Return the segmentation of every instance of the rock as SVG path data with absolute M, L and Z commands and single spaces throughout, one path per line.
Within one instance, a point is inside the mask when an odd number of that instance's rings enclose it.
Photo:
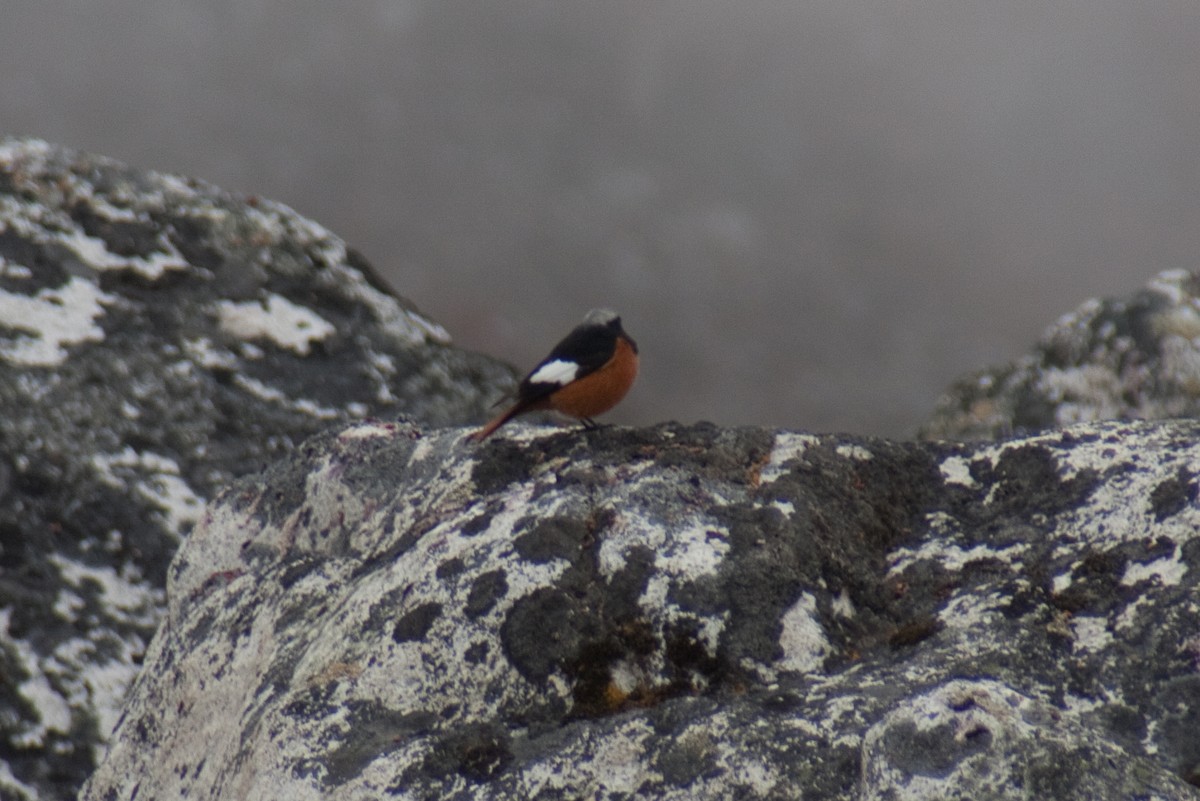
M 1200 778 L 1200 506 L 1196 505 L 1200 422 L 1094 423 L 995 444 L 904 443 L 840 436 L 669 424 L 647 429 L 551 430 L 517 424 L 481 447 L 466 442 L 461 431 L 365 423 L 318 436 L 264 472 L 235 482 L 210 506 L 169 569 L 167 618 L 152 644 L 107 756 L 80 796 L 88 801 L 146 798 L 430 799 L 725 798 L 888 799 L 918 798 L 1195 799 Z
M 948 391 L 919 435 L 927 439 L 992 439 L 1077 423 L 1110 419 L 1159 419 L 1200 416 L 1200 274 L 1173 270 L 1156 276 L 1143 290 L 1126 299 L 1090 300 L 1060 319 L 1045 334 L 1032 353 L 1007 366 L 981 371 L 958 381 Z
M 314 432 L 368 416 L 457 425 L 484 416 L 499 387 L 512 386 L 512 371 L 487 358 L 456 350 L 440 327 L 380 287 L 367 263 L 334 235 L 275 202 L 234 197 L 197 181 L 135 169 L 36 141 L 0 139 L 0 676 L 0 798 L 72 798 L 93 768 L 161 615 L 167 564 L 209 497 L 235 477 L 270 464 Z

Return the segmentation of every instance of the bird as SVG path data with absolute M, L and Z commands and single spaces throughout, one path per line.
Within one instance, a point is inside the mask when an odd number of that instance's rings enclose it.
M 587 429 L 597 425 L 592 418 L 613 408 L 628 392 L 638 373 L 638 345 L 624 330 L 619 315 L 610 309 L 593 309 L 519 384 L 514 403 L 469 437 L 480 443 L 512 418 L 530 411 L 551 410 L 580 419 Z

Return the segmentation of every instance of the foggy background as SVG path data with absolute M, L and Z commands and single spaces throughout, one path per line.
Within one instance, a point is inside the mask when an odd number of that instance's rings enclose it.
M 1022 354 L 1052 320 L 1090 296 L 1127 294 L 1163 268 L 1195 268 L 1200 250 L 1200 14 L 1194 1 L 1045 0 L 1041 2 L 857 0 L 776 2 L 695 0 L 530 1 L 380 0 L 332 3 L 271 0 L 111 0 L 84 3 L 0 0 L 0 133 L 30 135 L 285 202 L 340 235 L 367 257 L 390 284 L 450 330 L 459 344 L 530 368 L 593 305 L 616 307 L 643 351 L 640 382 L 609 420 L 642 425 L 673 418 L 910 436 L 950 379 Z

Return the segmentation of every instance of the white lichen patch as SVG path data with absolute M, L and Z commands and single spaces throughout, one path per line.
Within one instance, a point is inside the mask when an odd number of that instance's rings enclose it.
M 635 531 L 644 532 L 658 541 L 658 546 L 651 546 L 655 552 L 655 565 L 665 578 L 693 580 L 702 576 L 715 574 L 729 548 L 727 529 L 699 516 L 668 531 L 652 524 L 646 525 L 631 519 L 623 520 L 615 527 L 614 536 L 606 539 L 601 546 L 600 564 L 602 573 L 612 575 L 624 566 L 629 547 L 638 544 Z
M 835 615 L 847 619 L 852 619 L 855 615 L 855 607 L 846 590 L 843 588 L 833 599 L 831 603 L 831 610 Z
M 63 363 L 68 355 L 67 346 L 89 341 L 101 341 L 105 332 L 95 321 L 105 314 L 103 305 L 115 302 L 115 297 L 101 291 L 95 283 L 78 277 L 73 277 L 61 287 L 42 289 L 32 296 L 0 290 L 0 358 L 25 366 L 55 366 Z
M 103 754 L 103 745 L 113 733 L 121 716 L 124 702 L 130 687 L 140 671 L 140 660 L 144 651 L 144 644 L 140 638 L 135 637 L 128 641 L 122 640 L 117 658 L 102 657 L 97 653 L 93 642 L 82 640 L 70 641 L 56 649 L 56 655 L 68 652 L 77 653 L 72 672 L 80 690 L 72 695 L 79 707 L 89 706 L 96 717 L 96 723 L 101 742 L 95 750 L 94 758 L 98 760 Z
M 570 798 L 610 798 L 633 797 L 646 781 L 662 780 L 661 774 L 651 769 L 644 759 L 647 748 L 647 740 L 655 736 L 654 730 L 644 721 L 630 720 L 603 738 L 576 734 L 571 742 L 552 758 L 525 767 L 518 781 L 520 791 L 515 797 L 533 798 L 547 796 Z
M 349 442 L 357 440 L 389 439 L 395 436 L 395 427 L 377 423 L 364 423 L 349 427 L 338 434 L 338 440 L 345 442 Z M 427 443 L 419 442 L 418 447 L 424 445 L 428 447 Z M 413 460 L 420 461 L 414 453 Z
M 1135 435 L 1136 448 L 1140 453 L 1151 444 L 1144 439 L 1138 423 L 1123 424 L 1125 432 L 1113 424 L 1099 424 L 1093 429 L 1083 426 L 1068 432 L 1064 432 L 1052 429 L 1040 434 L 979 448 L 971 457 L 971 463 L 985 462 L 992 468 L 996 467 L 1008 452 L 1013 450 L 1043 447 L 1058 461 L 1058 478 L 1063 481 L 1070 481 L 1084 471 L 1102 472 L 1117 463 L 1131 459 L 1135 454 L 1129 447 L 1121 444 L 1122 434 Z M 1091 433 L 1105 435 L 1094 439 L 1085 439 Z M 1167 433 L 1159 431 L 1158 435 L 1165 437 Z
M 1148 722 L 1146 729 L 1146 733 L 1141 742 L 1143 749 L 1145 753 L 1152 756 L 1157 754 L 1159 750 L 1158 741 L 1159 735 L 1158 731 L 1160 724 L 1158 719 L 1153 719 Z
M 1147 563 L 1129 562 L 1121 580 L 1122 585 L 1133 586 L 1142 581 L 1157 578 L 1161 586 L 1176 586 L 1181 582 L 1189 567 L 1181 559 L 1180 549 L 1176 547 L 1171 555 Z
M 246 208 L 246 215 L 256 221 L 263 230 L 270 231 L 277 241 L 291 238 L 317 254 L 317 259 L 327 268 L 344 264 L 347 258 L 347 248 L 345 242 L 322 225 L 297 213 L 294 209 L 282 203 L 264 198 L 259 198 L 254 205 Z
M 667 526 L 648 515 L 642 514 L 628 502 L 617 501 L 612 504 L 619 512 L 599 547 L 598 564 L 600 573 L 608 578 L 614 576 L 626 567 L 629 553 L 635 548 L 649 548 L 654 554 L 654 569 L 639 600 L 639 605 L 647 611 L 666 610 L 668 620 L 678 619 L 681 612 L 667 600 L 672 587 L 716 573 L 729 549 L 728 530 L 716 521 L 700 515 L 672 522 Z M 689 615 L 689 620 L 698 626 L 698 638 L 709 647 L 715 649 L 726 615 L 696 619 Z M 631 494 L 635 497 L 639 494 L 635 484 Z
M 42 797 L 38 790 L 33 786 L 20 781 L 12 772 L 10 765 L 6 762 L 0 762 L 0 797 L 17 801 L 39 801 Z
M 3 256 L 0 256 L 0 276 L 12 280 L 26 280 L 31 278 L 33 274 L 31 269 L 23 265 L 16 263 L 7 261 Z M 4 227 L 0 227 L 1 232 Z
M 301 398 L 294 398 L 281 390 L 270 386 L 255 378 L 236 373 L 233 377 L 234 384 L 246 392 L 263 401 L 277 404 L 285 408 L 306 414 L 316 419 L 327 420 L 339 419 L 341 415 L 339 410 L 318 404 L 312 400 Z
M 282 405 L 287 405 L 291 399 L 283 391 L 269 386 L 257 379 L 237 374 L 233 379 L 239 388 L 261 400 Z
M 787 473 L 786 464 L 801 457 L 806 450 L 819 444 L 820 438 L 815 435 L 792 432 L 781 432 L 776 434 L 769 458 L 760 475 L 760 481 L 764 484 L 771 483 Z
M 1010 564 L 1016 563 L 1028 548 L 1026 544 L 1021 543 L 999 548 L 984 544 L 966 548 L 938 539 L 932 539 L 925 542 L 916 549 L 900 548 L 889 554 L 889 577 L 900 574 L 911 565 L 928 560 L 937 562 L 949 571 L 959 571 L 969 562 L 985 559 L 996 560 Z
M 329 420 L 336 419 L 341 415 L 337 409 L 317 403 L 311 399 L 301 398 L 292 400 L 290 407 L 315 419 L 322 419 Z M 354 416 L 354 409 L 362 409 L 361 405 L 350 401 L 345 408 L 347 414 Z
M 778 766 L 748 756 L 744 750 L 718 739 L 715 745 L 718 756 L 715 763 L 728 774 L 736 777 L 736 786 L 739 792 L 744 792 L 747 787 L 758 798 L 785 797 L 780 786 L 781 778 Z
M 0 165 L 10 166 L 18 163 L 25 169 L 39 172 L 47 157 L 53 152 L 53 148 L 47 141 L 29 138 L 15 138 L 11 139 L 0 139 Z
M 0 612 L 0 639 L 12 646 L 18 665 L 18 674 L 22 673 L 30 677 L 17 684 L 16 689 L 18 695 L 37 711 L 39 722 L 15 735 L 12 741 L 18 746 L 27 748 L 44 746 L 46 736 L 51 733 L 67 734 L 71 727 L 71 708 L 65 697 L 52 686 L 42 665 L 42 661 L 25 640 L 13 638 L 9 632 L 12 614 L 11 608 L 2 608 Z
M 162 592 L 128 568 L 121 572 L 108 565 L 92 566 L 54 554 L 49 559 L 56 567 L 66 585 L 80 591 L 89 585 L 99 590 L 101 599 L 111 613 L 116 613 L 122 617 L 123 622 L 143 626 L 153 626 L 157 621 L 157 610 L 162 601 Z
M 1183 269 L 1163 270 L 1149 280 L 1146 285 L 1147 289 L 1165 296 L 1171 306 L 1180 306 L 1187 300 L 1191 306 L 1196 304 L 1196 299 L 1189 297 L 1190 293 L 1185 287 L 1192 281 L 1192 272 Z
M 956 593 L 938 613 L 938 618 L 944 625 L 947 631 L 963 633 L 980 632 L 987 631 L 996 621 L 1005 602 L 997 592 L 984 595 L 974 593 Z
M 163 196 L 169 196 L 176 200 L 186 200 L 194 198 L 198 195 L 195 186 L 198 181 L 169 173 L 151 172 L 157 184 L 156 188 L 152 190 L 151 197 L 157 199 L 160 204 Z M 226 213 L 224 209 L 214 206 L 209 206 L 202 210 L 211 212 L 210 216 L 215 216 L 220 213 Z
M 123 255 L 112 251 L 106 241 L 90 234 L 61 207 L 4 198 L 0 202 L 4 209 L 2 225 L 41 245 L 61 246 L 70 249 L 80 264 L 97 272 L 126 270 L 153 281 L 172 271 L 189 270 L 191 266 L 175 247 L 164 230 L 157 234 L 150 252 L 142 255 Z M 84 205 L 97 217 L 111 222 L 126 223 L 145 219 L 145 212 L 134 210 L 133 206 L 119 205 L 124 201 L 141 206 L 152 203 L 152 189 L 145 194 L 97 193 L 89 180 L 77 179 L 70 184 L 71 202 Z M 44 169 L 43 163 L 33 169 Z
M 1173 480 L 1181 470 L 1194 475 L 1200 471 L 1200 454 L 1193 448 L 1179 449 L 1168 436 L 1167 429 L 1139 424 L 1129 424 L 1123 429 L 1109 426 L 1110 436 L 1095 441 L 1074 444 L 1061 457 L 1064 473 L 1070 475 L 1089 470 L 1100 475 L 1111 473 L 1088 495 L 1086 504 L 1065 514 L 1059 523 L 1082 541 L 1107 546 L 1124 541 L 1146 541 L 1167 536 L 1180 544 L 1196 537 L 1200 531 L 1200 509 L 1191 504 L 1163 521 L 1156 520 L 1149 500 L 1164 481 Z M 1177 552 L 1169 561 L 1149 569 L 1163 574 L 1164 581 L 1175 581 L 1186 567 L 1178 562 Z M 1160 456 L 1148 464 L 1139 454 L 1156 453 Z M 1130 502 L 1136 498 L 1148 499 L 1144 504 Z M 1133 578 L 1144 568 L 1134 566 Z M 1125 444 L 1126 436 L 1130 436 L 1130 445 Z
M 1055 421 L 1060 427 L 1091 421 L 1119 418 L 1124 410 L 1124 405 L 1120 400 L 1123 396 L 1123 383 L 1120 377 L 1106 366 L 1087 364 L 1079 366 L 1064 368 L 1045 368 L 1038 377 L 1036 388 L 1055 405 Z
M 1160 346 L 1161 359 L 1160 364 L 1160 371 L 1181 390 L 1194 396 L 1200 388 L 1200 340 L 1193 335 L 1189 337 L 1167 335 L 1162 338 Z M 1171 324 L 1175 326 L 1193 328 L 1196 324 L 1196 314 L 1194 309 L 1189 309 L 1186 316 L 1176 309 Z M 1167 407 L 1164 411 L 1177 414 L 1184 413 L 1183 405 L 1176 400 L 1176 405 Z
M 605 502 L 604 506 L 614 512 L 614 520 L 599 548 L 598 563 L 600 573 L 609 578 L 626 567 L 627 556 L 634 548 L 648 548 L 656 554 L 656 561 L 677 576 L 696 576 L 713 572 L 728 549 L 727 530 L 715 520 L 698 513 L 665 523 L 643 509 L 646 504 L 640 499 L 653 497 L 660 491 L 671 491 L 671 483 L 653 472 L 647 480 L 639 480 L 639 474 L 647 471 L 648 463 L 624 478 L 625 484 L 620 494 Z M 550 480 L 552 473 L 547 469 L 545 478 Z
M 1052 581 L 1052 592 L 1056 595 L 1060 594 L 1066 590 L 1073 583 L 1072 572 L 1079 563 L 1074 564 L 1076 565 L 1072 565 L 1072 570 L 1055 576 Z
M 1134 630 L 1140 625 L 1138 620 L 1140 612 L 1143 608 L 1150 609 L 1153 605 L 1152 599 L 1145 595 L 1141 595 L 1128 604 L 1117 616 L 1114 622 L 1114 630 L 1119 633 L 1125 634 Z
M 88 206 L 98 217 L 113 222 L 135 222 L 139 220 L 146 220 L 150 219 L 144 212 L 140 214 L 131 207 L 114 205 L 109 199 L 117 196 L 96 195 L 91 185 L 81 181 L 79 188 L 79 197 L 86 197 Z M 178 256 L 177 252 L 164 236 L 160 241 Z M 183 258 L 179 257 L 178 261 L 182 264 Z M 130 200 L 133 196 L 128 196 Z
M 242 342 L 237 345 L 238 353 L 245 359 L 249 361 L 257 361 L 262 359 L 266 356 L 266 352 L 261 348 L 250 342 Z
M 820 622 L 816 606 L 816 598 L 810 593 L 805 592 L 785 613 L 781 620 L 780 646 L 784 655 L 774 664 L 777 669 L 805 673 L 818 672 L 827 656 L 832 652 L 832 647 Z
M 156 241 L 156 249 L 150 256 L 127 257 L 112 253 L 102 239 L 86 235 L 80 228 L 57 236 L 59 241 L 74 252 L 85 265 L 99 272 L 122 270 L 129 270 L 148 280 L 157 280 L 170 270 L 180 271 L 189 269 L 189 264 L 163 234 Z
M 395 360 L 390 354 L 380 353 L 368 347 L 363 354 L 366 358 L 367 374 L 375 384 L 374 399 L 378 404 L 394 404 L 400 399 L 392 390 L 390 379 L 398 373 Z
M 647 515 L 639 514 L 636 508 L 625 502 L 617 501 L 613 505 L 619 512 L 599 547 L 598 564 L 601 574 L 608 577 L 614 576 L 626 567 L 629 553 L 635 548 L 648 548 L 654 552 L 655 567 L 639 600 L 639 604 L 646 610 L 666 610 L 668 619 L 678 618 L 679 610 L 667 600 L 672 586 L 715 574 L 729 549 L 727 528 L 701 515 L 671 522 L 669 527 Z M 723 616 L 699 620 L 699 638 L 714 649 L 723 624 Z
M 449 344 L 452 338 L 445 328 L 414 311 L 402 307 L 396 298 L 371 286 L 360 271 L 347 267 L 339 267 L 329 272 L 329 280 L 337 282 L 338 289 L 355 301 L 363 304 L 370 309 L 385 331 L 399 342 L 417 345 L 427 342 Z
M 53 607 L 54 612 L 62 619 L 67 620 L 74 620 L 77 613 L 85 607 L 85 601 L 77 594 L 68 590 L 59 589 Z
M 449 344 L 451 339 L 446 329 L 418 313 L 403 307 L 395 297 L 372 286 L 361 271 L 348 265 L 348 251 L 344 241 L 317 223 L 302 216 L 283 204 L 263 199 L 254 207 L 248 207 L 245 212 L 259 228 L 277 241 L 291 237 L 315 254 L 315 259 L 324 264 L 315 277 L 320 283 L 334 289 L 341 295 L 370 309 L 384 330 L 398 342 L 417 345 L 429 342 Z
M 1098 697 L 1086 697 L 1070 693 L 1064 693 L 1062 699 L 1062 706 L 1072 713 L 1078 716 L 1089 716 L 1105 708 L 1109 702 L 1107 699 Z
M 939 465 L 939 470 L 947 484 L 955 484 L 971 488 L 977 487 L 978 483 L 970 474 L 970 462 L 962 456 L 950 456 Z
M 172 459 L 152 452 L 138 452 L 127 446 L 122 452 L 114 454 L 95 454 L 91 461 L 102 481 L 110 485 L 129 489 L 158 509 L 162 513 L 167 531 L 174 537 L 182 537 L 199 519 L 206 500 L 194 491 L 182 477 L 178 463 Z
M 1200 465 L 1200 456 L 1193 449 L 1179 450 L 1176 434 L 1172 429 L 1151 423 L 1131 422 L 1103 424 L 1076 429 L 1066 435 L 1050 433 L 1031 441 L 1042 442 L 1054 452 L 1060 464 L 1059 476 L 1068 481 L 1085 471 L 1100 474 L 1116 466 L 1126 465 L 1138 467 L 1133 470 L 1125 470 L 1107 478 L 1102 489 L 1123 490 L 1148 482 L 1146 497 L 1161 480 L 1174 475 L 1179 466 Z M 1164 457 L 1148 467 L 1141 464 L 1143 456 L 1148 453 L 1157 453 Z M 1090 434 L 1100 435 L 1082 440 L 1078 437 Z M 1064 436 L 1071 437 L 1067 442 L 1062 441 Z
M 281 348 L 291 350 L 302 356 L 307 356 L 311 351 L 312 343 L 323 341 L 336 333 L 335 327 L 311 309 L 296 304 L 277 294 L 269 293 L 264 302 L 253 301 L 241 303 L 227 300 L 219 301 L 216 305 L 216 312 L 220 329 L 230 336 L 247 340 L 267 340 Z
M 934 539 L 948 541 L 961 533 L 961 526 L 956 518 L 950 514 L 942 511 L 932 511 L 925 514 L 925 518 L 929 531 Z
M 67 735 L 74 729 L 74 709 L 86 709 L 95 716 L 101 739 L 93 756 L 98 759 L 104 743 L 115 728 L 129 687 L 139 671 L 138 661 L 144 648 L 144 642 L 136 636 L 125 639 L 105 635 L 102 657 L 92 639 L 76 638 L 60 643 L 50 655 L 38 656 L 26 641 L 12 638 L 9 633 L 11 610 L 3 608 L 0 612 L 0 637 L 12 645 L 20 664 L 20 672 L 30 677 L 17 685 L 16 692 L 37 710 L 38 723 L 16 734 L 13 742 L 24 747 L 42 747 L 50 734 Z M 116 612 L 118 617 L 149 628 L 159 617 L 153 607 L 161 602 L 161 592 L 146 585 L 135 586 L 108 568 L 91 568 L 54 555 L 52 559 L 68 583 L 78 588 L 86 582 L 93 582 L 101 588 L 105 608 Z
M 206 370 L 234 370 L 239 363 L 237 358 L 230 350 L 216 346 L 207 336 L 185 340 L 184 345 L 185 354 Z
M 790 518 L 795 512 L 795 507 L 793 503 L 789 501 L 782 501 L 777 500 L 772 501 L 771 506 L 781 512 L 785 517 Z
M 1200 532 L 1200 509 L 1191 504 L 1163 520 L 1158 520 L 1149 500 L 1164 481 L 1173 480 L 1182 472 L 1194 475 L 1200 472 L 1200 453 L 1193 448 L 1179 448 L 1175 430 L 1150 423 L 1130 422 L 1082 426 L 1067 432 L 1052 431 L 1033 437 L 980 449 L 974 458 L 998 464 L 1007 450 L 1015 448 L 1042 447 L 1057 465 L 1057 479 L 1065 483 L 1080 478 L 1089 486 L 1097 478 L 1077 507 L 1059 514 L 1056 523 L 1062 531 L 1072 532 L 1054 550 L 1055 559 L 1076 552 L 1080 541 L 1109 547 L 1119 542 L 1148 540 L 1166 536 L 1180 543 L 1193 538 Z M 1162 574 L 1164 581 L 1176 581 L 1183 565 L 1164 563 L 1148 569 Z M 990 503 L 1001 483 L 991 485 L 986 503 Z M 1040 526 L 1047 518 L 1030 515 L 1031 522 Z M 1149 452 L 1159 456 L 1150 462 L 1143 457 Z M 1133 498 L 1147 499 L 1144 504 L 1130 503 Z M 1134 568 L 1133 578 L 1141 568 Z
M 848 723 L 857 723 L 862 721 L 861 700 L 858 696 L 840 694 L 841 690 L 836 686 L 835 682 L 844 678 L 853 680 L 856 673 L 862 671 L 856 671 L 848 676 L 841 676 L 835 677 L 834 681 L 826 684 L 827 692 L 831 693 L 825 699 L 824 713 L 821 718 L 829 722 L 832 729 L 839 729 L 852 728 Z
M 1094 616 L 1079 616 L 1072 618 L 1070 624 L 1075 640 L 1074 645 L 1076 649 L 1088 652 L 1100 652 L 1112 645 L 1113 637 L 1108 627 L 1108 622 L 1106 618 Z
M 873 459 L 873 454 L 868 450 L 860 445 L 854 444 L 844 444 L 838 446 L 834 451 L 841 457 L 858 461 L 867 461 Z

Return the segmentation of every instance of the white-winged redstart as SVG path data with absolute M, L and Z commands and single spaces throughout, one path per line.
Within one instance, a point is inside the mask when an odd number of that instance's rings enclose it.
M 625 395 L 635 380 L 638 369 L 638 347 L 622 328 L 620 317 L 609 309 L 596 309 L 588 313 L 583 322 L 568 334 L 519 384 L 516 402 L 470 436 L 474 441 L 482 441 L 515 416 L 535 410 L 553 410 L 582 420 L 585 426 L 594 427 L 592 418 L 613 408 Z

